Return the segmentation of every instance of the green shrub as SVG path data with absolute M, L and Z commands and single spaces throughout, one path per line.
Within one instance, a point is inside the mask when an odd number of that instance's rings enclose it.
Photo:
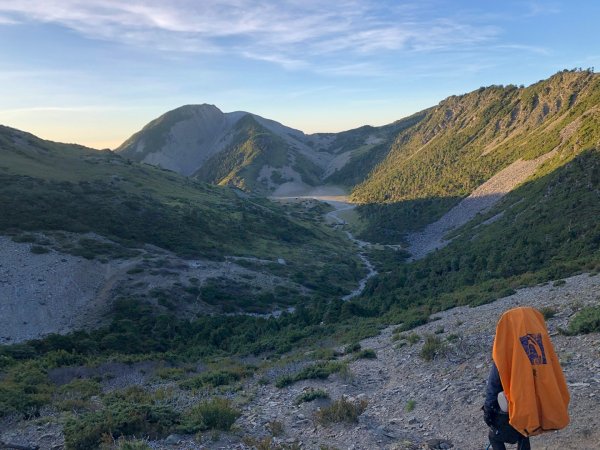
M 50 252 L 50 250 L 46 247 L 37 245 L 33 245 L 30 249 L 31 253 L 38 254 L 44 254 Z
M 420 356 L 427 361 L 431 361 L 438 356 L 445 354 L 447 350 L 447 344 L 441 340 L 438 336 L 427 335 L 423 346 L 420 353 Z
M 169 433 L 179 422 L 179 415 L 169 407 L 149 404 L 129 403 L 122 401 L 109 404 L 104 410 L 86 413 L 80 416 L 75 416 L 67 420 L 64 426 L 65 444 L 67 450 L 86 450 L 98 447 L 105 435 L 117 438 L 123 436 L 145 435 L 153 437 L 162 437 Z
M 24 233 L 24 234 L 17 235 L 12 237 L 12 241 L 14 242 L 21 243 L 32 243 L 37 241 L 37 239 L 35 235 L 31 234 Z
M 58 407 L 63 410 L 67 411 L 84 409 L 89 407 L 89 399 L 93 396 L 98 396 L 101 392 L 100 384 L 96 381 L 87 379 L 76 379 L 62 386 L 57 390 L 58 402 Z
M 300 450 L 303 448 L 297 443 L 284 443 L 276 442 L 272 436 L 266 436 L 261 438 L 257 438 L 250 436 L 244 436 L 241 441 L 248 447 L 257 450 Z
M 54 387 L 47 377 L 46 371 L 40 367 L 39 362 L 27 361 L 11 367 L 0 379 L 0 417 L 13 413 L 17 413 L 27 417 L 32 417 L 38 414 L 40 407 L 50 402 L 52 395 L 54 391 Z
M 331 348 L 323 347 L 325 348 L 319 348 L 310 353 L 310 357 L 315 360 L 333 360 L 342 355 L 335 350 Z
M 371 349 L 363 349 L 356 355 L 356 359 L 376 359 L 377 357 L 375 350 Z
M 199 389 L 205 387 L 215 387 L 229 385 L 240 380 L 242 377 L 247 375 L 247 372 L 240 370 L 235 371 L 233 370 L 218 370 L 220 371 L 208 372 L 181 382 L 179 385 L 182 389 Z
M 353 343 L 346 346 L 344 350 L 344 353 L 347 354 L 358 352 L 360 349 L 361 351 L 361 344 L 357 342 L 355 343 Z
M 85 364 L 85 358 L 81 355 L 75 352 L 67 351 L 63 349 L 59 349 L 57 350 L 53 350 L 46 353 L 43 359 L 44 367 L 49 369 L 53 368 Z
M 121 439 L 117 441 L 117 445 L 116 450 L 151 450 L 151 448 L 145 441 L 137 440 L 127 440 Z
M 420 341 L 421 338 L 420 337 L 417 333 L 412 333 L 405 337 L 410 344 L 414 344 Z
M 325 390 L 319 389 L 310 389 L 305 391 L 301 394 L 297 396 L 294 403 L 296 404 L 300 404 L 305 402 L 309 402 L 313 401 L 317 399 L 325 399 L 329 398 L 329 394 Z
M 568 326 L 567 334 L 571 335 L 591 333 L 592 332 L 600 332 L 600 306 L 592 306 L 590 307 L 586 307 L 579 311 L 571 320 Z
M 273 436 L 277 437 L 283 435 L 284 431 L 284 427 L 283 423 L 279 421 L 274 420 L 267 423 L 266 427 L 271 434 Z
M 460 339 L 460 336 L 458 334 L 452 333 L 446 337 L 446 340 L 449 342 L 455 342 Z
M 155 375 L 159 378 L 165 380 L 180 380 L 185 378 L 187 372 L 184 368 L 176 367 L 163 367 L 156 370 Z
M 553 282 L 553 286 L 555 287 L 562 286 L 566 284 L 566 281 L 564 279 L 560 279 Z
M 539 309 L 540 312 L 543 316 L 545 320 L 547 320 L 554 317 L 555 316 L 557 312 L 556 308 L 552 307 L 543 307 Z
M 228 431 L 241 414 L 238 410 L 233 407 L 230 400 L 221 397 L 217 397 L 210 400 L 202 402 L 188 410 L 184 413 L 185 421 L 181 428 L 184 431 L 188 433 L 194 433 L 199 431 L 216 430 Z
M 408 412 L 412 412 L 414 409 L 416 405 L 416 401 L 411 399 L 412 400 L 408 400 L 405 406 L 405 411 Z
M 358 423 L 358 418 L 365 410 L 367 406 L 367 401 L 364 399 L 354 402 L 350 401 L 345 397 L 341 397 L 330 405 L 319 410 L 315 414 L 316 421 L 322 425 L 327 425 L 331 423 L 342 423 L 340 422 L 354 423 Z
M 326 379 L 329 375 L 347 370 L 347 364 L 342 362 L 321 362 L 306 367 L 294 375 L 289 375 L 283 376 L 277 379 L 275 385 L 280 388 L 290 385 L 298 381 L 308 379 Z

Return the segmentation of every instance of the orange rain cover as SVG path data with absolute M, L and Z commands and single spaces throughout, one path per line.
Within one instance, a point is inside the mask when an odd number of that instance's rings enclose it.
M 563 373 L 549 337 L 542 314 L 532 307 L 518 307 L 505 312 L 500 319 L 497 325 L 493 348 L 493 359 L 498 369 L 502 385 L 509 404 L 509 422 L 517 431 L 526 436 L 536 435 L 544 432 L 563 428 L 569 423 L 568 406 L 570 397 Z

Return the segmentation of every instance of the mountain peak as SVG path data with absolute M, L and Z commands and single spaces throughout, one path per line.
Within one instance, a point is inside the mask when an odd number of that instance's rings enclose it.
M 178 111 L 202 112 L 206 112 L 223 113 L 218 107 L 213 104 L 201 103 L 203 104 L 189 104 L 183 105 L 170 111 L 165 114 L 167 114 Z

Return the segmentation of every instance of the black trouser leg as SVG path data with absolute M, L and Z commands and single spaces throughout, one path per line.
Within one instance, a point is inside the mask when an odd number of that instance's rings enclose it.
M 530 442 L 528 437 L 521 438 L 518 442 L 517 450 L 531 450 Z
M 506 447 L 502 438 L 498 435 L 496 431 L 492 429 L 490 429 L 489 434 L 489 439 L 493 450 L 506 450 Z

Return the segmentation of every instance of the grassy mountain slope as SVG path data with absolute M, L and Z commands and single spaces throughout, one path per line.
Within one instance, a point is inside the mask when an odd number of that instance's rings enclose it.
M 583 271 L 600 272 L 600 188 L 600 149 L 593 147 L 576 154 L 565 154 L 563 160 L 557 159 L 543 166 L 536 178 L 524 184 L 509 194 L 490 211 L 453 232 L 454 240 L 445 248 L 417 262 L 394 267 L 371 283 L 365 294 L 382 311 L 396 311 L 405 316 L 407 310 L 413 311 L 413 320 L 422 320 L 428 313 L 460 304 L 481 304 L 507 294 L 517 287 L 560 278 Z
M 63 230 L 80 233 L 93 232 L 131 248 L 151 244 L 171 251 L 181 256 L 220 259 L 227 255 L 264 259 L 276 262 L 278 258 L 284 258 L 289 264 L 276 267 L 278 275 L 293 277 L 311 289 L 340 292 L 353 288 L 354 280 L 360 277 L 360 265 L 345 237 L 320 224 L 303 220 L 297 212 L 286 210 L 265 200 L 241 195 L 229 189 L 198 183 L 171 172 L 147 165 L 133 163 L 110 151 L 100 152 L 82 147 L 49 142 L 10 128 L 0 127 L 0 232 L 13 234 L 22 231 L 42 231 Z
M 277 184 L 283 181 L 281 171 L 285 166 L 289 166 L 300 175 L 302 181 L 308 184 L 314 184 L 318 182 L 321 169 L 309 161 L 299 153 L 294 151 L 284 139 L 260 125 L 252 115 L 247 114 L 234 125 L 232 142 L 228 146 L 213 156 L 194 174 L 199 180 L 215 184 L 235 186 L 246 191 L 268 193 L 270 185 Z M 261 170 L 265 165 L 278 170 L 279 177 L 271 175 L 269 179 L 260 176 Z
M 360 203 L 393 205 L 391 209 L 377 206 L 364 208 L 364 216 L 371 218 L 370 228 L 389 228 L 394 222 L 401 233 L 419 228 L 437 218 L 490 177 L 519 158 L 532 159 L 551 151 L 564 152 L 578 151 L 593 143 L 597 135 L 597 109 L 600 102 L 600 76 L 587 71 L 564 71 L 526 88 L 494 86 L 479 89 L 468 94 L 450 97 L 428 112 L 423 120 L 398 135 L 388 155 L 352 193 L 352 199 Z M 377 220 L 389 223 L 382 227 Z

